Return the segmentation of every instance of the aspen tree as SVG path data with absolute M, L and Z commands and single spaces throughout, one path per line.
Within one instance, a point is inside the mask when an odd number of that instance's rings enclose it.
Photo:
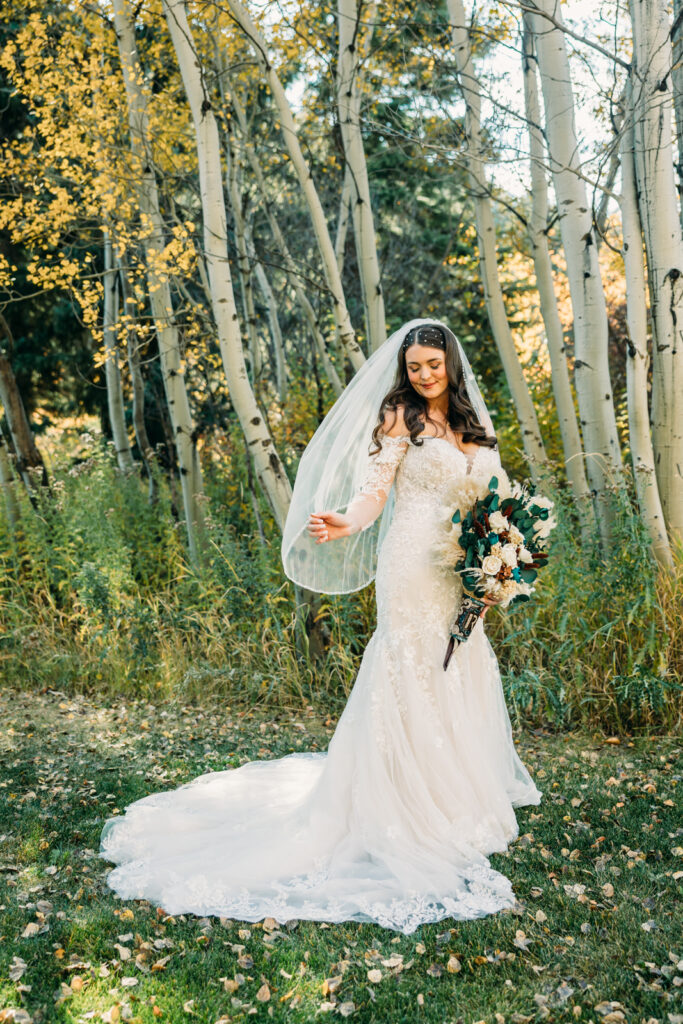
M 168 276 L 157 264 L 159 253 L 164 249 L 164 229 L 149 133 L 147 102 L 142 86 L 143 78 L 131 17 L 130 0 L 113 0 L 117 40 L 127 99 L 131 149 L 137 168 L 136 188 L 141 214 L 149 296 L 158 342 L 162 373 L 173 439 L 179 468 L 190 556 L 195 562 L 199 559 L 203 542 L 204 524 L 202 482 L 194 435 L 194 426 L 185 383 L 184 369 Z
M 360 123 L 361 102 L 358 81 L 360 69 L 360 30 L 362 13 L 372 26 L 376 11 L 376 4 L 364 5 L 363 0 L 338 0 L 337 17 L 338 30 L 337 93 L 338 112 L 346 162 L 345 185 L 348 178 L 351 188 L 350 202 L 354 227 L 354 236 L 366 315 L 367 331 L 371 351 L 377 350 L 386 339 L 386 328 L 384 302 L 377 252 L 377 246 L 368 175 Z
M 576 415 L 570 382 L 562 326 L 557 307 L 547 235 L 548 213 L 548 194 L 545 170 L 544 149 L 532 34 L 525 16 L 522 42 L 525 109 L 529 138 L 531 207 L 528 225 L 528 233 L 533 255 L 535 274 L 551 367 L 552 383 L 561 435 L 567 476 L 579 511 L 585 515 L 590 496 L 583 458 L 581 437 Z
M 193 36 L 187 17 L 184 0 L 163 0 L 163 10 L 177 57 L 195 129 L 204 230 L 204 248 L 213 312 L 223 364 L 233 405 L 240 421 L 261 485 L 270 502 L 278 524 L 283 527 L 291 497 L 290 484 L 248 380 L 231 278 L 227 246 L 227 225 L 218 128 Z
M 608 363 L 608 328 L 605 296 L 602 284 L 591 210 L 580 168 L 574 116 L 574 100 L 570 70 L 560 10 L 556 0 L 529 0 L 528 6 L 550 15 L 553 20 L 528 11 L 528 23 L 533 33 L 543 93 L 547 147 L 557 205 L 572 305 L 575 355 L 574 372 L 588 478 L 594 498 L 595 511 L 603 545 L 608 545 L 616 511 L 614 490 L 622 485 L 621 456 Z
M 108 231 L 105 227 L 104 234 L 104 264 L 103 285 L 104 291 L 103 314 L 103 337 L 105 352 L 105 375 L 109 418 L 118 466 L 123 471 L 133 470 L 134 463 L 129 443 L 125 420 L 125 408 L 119 364 L 117 337 L 117 330 L 119 295 L 119 278 L 114 262 L 111 239 Z
M 498 273 L 495 225 L 485 175 L 485 156 L 481 139 L 480 111 L 481 107 L 480 86 L 474 70 L 465 14 L 462 0 L 448 0 L 448 11 L 459 84 L 465 101 L 465 131 L 467 139 L 466 160 L 475 212 L 481 278 L 489 320 L 521 427 L 524 448 L 532 476 L 537 479 L 547 460 L 533 402 L 516 351 L 506 312 Z
M 626 116 L 620 144 L 622 185 L 620 199 L 623 238 L 622 253 L 625 269 L 628 335 L 626 360 L 629 436 L 636 489 L 641 515 L 647 528 L 654 554 L 663 566 L 672 569 L 673 563 L 662 510 L 656 473 L 650 426 L 648 399 L 648 351 L 646 285 L 643 258 L 643 243 L 635 180 L 634 139 L 632 109 L 632 92 L 629 84 L 626 95 Z
M 676 127 L 677 155 L 676 171 L 678 180 L 677 186 L 679 205 L 679 216 L 683 231 L 683 0 L 673 0 L 673 24 L 671 30 L 671 37 L 673 50 L 671 70 Z
M 634 151 L 640 217 L 646 249 L 653 340 L 652 379 L 652 416 L 656 471 L 665 519 L 670 534 L 683 541 L 683 244 L 673 169 L 671 63 L 670 21 L 665 0 L 630 0 L 633 40 L 632 92 L 634 128 Z

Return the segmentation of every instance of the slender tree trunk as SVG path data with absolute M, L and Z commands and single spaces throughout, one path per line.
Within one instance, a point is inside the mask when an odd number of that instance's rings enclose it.
M 256 279 L 267 307 L 270 331 L 275 357 L 276 384 L 281 404 L 285 402 L 287 397 L 287 370 L 284 344 L 279 320 L 278 303 L 267 275 L 255 252 L 251 232 L 247 240 L 250 257 L 253 263 Z
M 545 130 L 565 256 L 574 317 L 575 379 L 587 465 L 587 475 L 594 497 L 596 514 L 603 546 L 608 545 L 616 511 L 614 489 L 622 486 L 622 464 L 608 363 L 608 327 L 605 297 L 601 280 L 597 246 L 592 223 L 592 214 L 578 160 L 579 149 L 574 120 L 574 101 L 564 31 L 540 15 L 528 14 L 529 24 L 533 32 L 545 107 Z M 561 26 L 561 13 L 555 0 L 529 0 L 530 5 L 551 15 Z
M 340 276 L 343 272 L 346 242 L 350 215 L 350 208 L 352 185 L 351 173 L 347 164 L 345 169 L 339 206 L 339 210 L 335 240 L 335 253 L 340 274 Z
M 520 423 L 524 448 L 532 476 L 537 479 L 547 460 L 533 402 L 516 351 L 506 312 L 498 273 L 495 225 L 485 175 L 485 156 L 481 138 L 480 115 L 481 102 L 480 87 L 473 66 L 465 13 L 462 0 L 448 0 L 448 10 L 459 82 L 466 105 L 465 128 L 467 143 L 466 158 L 469 178 L 475 209 L 480 268 L 488 316 Z
M 229 196 L 234 225 L 235 243 L 237 254 L 237 266 L 246 325 L 252 375 L 252 386 L 257 389 L 263 369 L 259 342 L 253 292 L 251 263 L 247 247 L 244 202 L 240 181 L 241 177 L 240 168 L 233 149 L 231 137 L 226 137 L 225 144 L 227 159 L 227 192 Z
M 361 0 L 338 0 L 338 35 L 337 102 L 347 168 L 351 179 L 351 202 L 357 258 L 366 312 L 367 329 L 370 350 L 375 352 L 386 339 L 386 323 L 368 176 L 360 124 L 360 95 L 358 84 L 360 65 L 359 32 L 362 12 L 368 10 Z
M 563 331 L 558 311 L 547 237 L 548 209 L 547 181 L 544 166 L 544 147 L 532 36 L 526 18 L 523 36 L 523 60 L 525 111 L 529 134 L 531 191 L 531 207 L 528 232 L 533 255 L 536 280 L 551 366 L 553 390 L 562 440 L 566 471 L 574 499 L 581 515 L 585 518 L 590 501 L 590 494 L 584 466 L 581 437 L 574 405 L 565 350 Z
M 223 363 L 232 401 L 247 441 L 262 486 L 270 501 L 277 522 L 283 527 L 291 497 L 291 487 L 263 417 L 248 381 L 231 279 L 227 246 L 227 229 L 218 128 L 209 96 L 205 88 L 202 70 L 187 17 L 184 0 L 163 0 L 163 10 L 176 53 L 195 128 L 204 229 L 204 245 L 214 317 L 216 324 Z
M 165 248 L 164 228 L 150 142 L 146 97 L 142 89 L 143 76 L 138 54 L 131 15 L 130 0 L 114 0 L 115 27 L 128 105 L 131 149 L 137 165 L 135 186 L 144 227 L 143 243 L 145 252 L 149 298 L 158 341 L 162 374 L 180 475 L 190 556 L 193 561 L 198 561 L 203 547 L 205 523 L 202 505 L 203 497 L 201 472 L 195 444 L 195 431 L 185 381 L 178 329 L 174 319 L 171 289 L 166 274 L 158 270 L 158 254 Z
M 0 431 L 0 489 L 3 495 L 8 523 L 12 537 L 14 536 L 19 520 L 19 514 L 15 488 L 15 480 L 7 447 L 4 437 Z
M 674 19 L 671 35 L 673 47 L 672 80 L 675 114 L 677 149 L 677 162 L 675 166 L 676 173 L 680 223 L 683 231 L 683 0 L 673 0 L 673 9 Z
M 0 403 L 2 404 L 16 454 L 16 470 L 30 495 L 38 483 L 42 486 L 48 486 L 47 472 L 40 453 L 37 448 L 13 370 L 8 357 L 0 351 Z M 4 318 L 0 313 L 0 324 L 11 342 L 11 334 Z
M 654 554 L 662 565 L 672 569 L 673 563 L 660 500 L 650 428 L 648 401 L 648 361 L 646 284 L 643 257 L 643 244 L 635 180 L 634 146 L 631 91 L 629 87 L 626 97 L 627 112 L 621 142 L 622 192 L 620 199 L 623 237 L 622 253 L 624 261 L 626 286 L 628 339 L 626 363 L 629 436 L 634 475 L 641 515 L 648 530 Z
M 346 304 L 340 275 L 323 208 L 312 178 L 310 168 L 301 149 L 293 116 L 284 90 L 268 56 L 267 44 L 246 9 L 239 0 L 227 0 L 227 4 L 236 20 L 252 45 L 277 108 L 284 139 L 310 213 L 313 227 L 322 259 L 326 281 L 332 297 L 335 320 L 339 330 L 341 341 L 356 371 L 364 362 L 363 353 L 356 340 Z
M 653 360 L 652 413 L 656 471 L 665 519 L 670 535 L 683 539 L 683 338 L 683 240 L 674 179 L 671 122 L 673 108 L 670 75 L 672 56 L 667 0 L 630 0 L 634 57 L 632 75 L 635 156 L 639 209 L 646 249 L 653 335 Z
M 154 451 L 149 440 L 144 418 L 145 390 L 140 358 L 138 337 L 136 329 L 137 317 L 136 301 L 130 290 L 126 269 L 120 259 L 117 263 L 121 289 L 126 336 L 126 345 L 128 365 L 131 378 L 132 392 L 132 416 L 134 429 L 140 455 L 148 480 L 148 497 L 150 505 L 158 501 L 158 490 L 157 481 L 152 469 L 154 458 Z
M 104 264 L 103 287 L 104 292 L 103 311 L 103 340 L 105 352 L 105 374 L 109 417 L 118 465 L 121 471 L 131 471 L 134 467 L 125 420 L 125 410 L 120 371 L 118 361 L 117 328 L 119 300 L 119 279 L 114 263 L 111 240 L 109 236 L 109 230 L 104 230 Z

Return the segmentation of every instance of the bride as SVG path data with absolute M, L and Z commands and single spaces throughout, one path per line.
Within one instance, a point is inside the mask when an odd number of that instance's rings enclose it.
M 479 918 L 513 904 L 511 881 L 490 866 L 488 854 L 503 851 L 519 833 L 514 807 L 540 803 L 541 795 L 515 750 L 497 663 L 481 618 L 443 671 L 443 656 L 462 589 L 457 574 L 439 564 L 437 542 L 462 487 L 485 486 L 500 463 L 491 421 L 462 347 L 444 323 L 423 318 L 404 325 L 361 368 L 316 432 L 301 460 L 283 538 L 283 562 L 288 576 L 307 589 L 328 593 L 352 592 L 376 578 L 377 628 L 367 646 L 351 694 L 326 753 L 299 753 L 203 775 L 176 790 L 147 796 L 104 824 L 100 854 L 117 865 L 107 882 L 123 899 L 148 899 L 171 913 L 211 914 L 244 920 L 372 921 L 408 934 L 427 921 Z

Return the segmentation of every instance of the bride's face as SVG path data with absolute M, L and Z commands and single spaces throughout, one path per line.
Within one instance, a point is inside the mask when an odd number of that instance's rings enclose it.
M 448 380 L 445 359 L 445 353 L 442 349 L 415 344 L 409 347 L 405 354 L 408 377 L 413 388 L 427 399 L 432 400 L 438 397 L 448 389 Z

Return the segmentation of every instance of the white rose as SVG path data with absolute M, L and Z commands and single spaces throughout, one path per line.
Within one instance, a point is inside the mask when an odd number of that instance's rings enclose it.
M 489 524 L 492 530 L 499 532 L 507 529 L 509 525 L 509 520 L 498 510 L 489 515 Z
M 502 562 L 499 557 L 492 555 L 487 555 L 482 562 L 482 569 L 484 573 L 494 576 L 499 572 L 502 567 Z
M 517 553 L 515 545 L 508 543 L 502 546 L 502 547 L 500 556 L 505 565 L 513 568 L 517 566 Z
M 530 551 L 523 546 L 519 549 L 518 558 L 519 562 L 522 562 L 527 564 L 533 562 L 533 556 Z
M 520 530 L 514 525 L 510 525 L 509 530 L 509 539 L 511 543 L 517 546 L 523 545 L 524 541 L 524 537 Z

